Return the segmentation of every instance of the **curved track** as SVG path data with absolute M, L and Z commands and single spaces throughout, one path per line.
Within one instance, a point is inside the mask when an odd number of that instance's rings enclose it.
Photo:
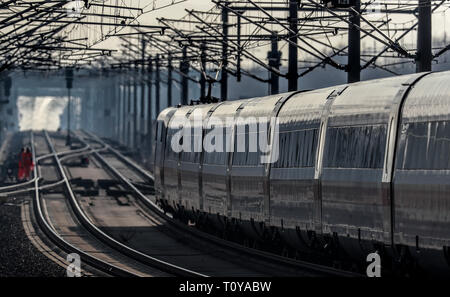
M 75 253 L 79 254 L 83 264 L 86 263 L 108 275 L 117 276 L 164 276 L 168 274 L 143 264 L 135 260 L 125 256 L 118 251 L 107 245 L 96 237 L 89 233 L 87 229 L 83 226 L 72 211 L 68 197 L 70 191 L 67 185 L 65 175 L 62 171 L 57 171 L 60 166 L 58 156 L 52 148 L 51 154 L 47 154 L 41 160 L 47 159 L 55 161 L 41 164 L 37 163 L 35 169 L 35 175 L 37 178 L 35 182 L 34 203 L 35 216 L 42 231 L 59 247 L 67 253 Z M 66 187 L 54 192 L 42 192 L 37 180 L 41 179 L 50 179 L 56 176 L 62 180 L 62 184 Z M 40 143 L 40 150 L 42 151 L 44 147 L 45 139 L 49 142 L 50 138 L 41 136 L 37 138 Z M 37 160 L 34 142 L 33 140 L 33 155 L 35 160 Z

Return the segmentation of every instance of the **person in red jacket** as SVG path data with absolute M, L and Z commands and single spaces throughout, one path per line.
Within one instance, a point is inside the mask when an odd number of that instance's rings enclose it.
M 24 164 L 25 178 L 28 180 L 30 177 L 31 171 L 33 170 L 34 166 L 32 155 L 30 148 L 27 147 L 25 152 L 24 159 Z

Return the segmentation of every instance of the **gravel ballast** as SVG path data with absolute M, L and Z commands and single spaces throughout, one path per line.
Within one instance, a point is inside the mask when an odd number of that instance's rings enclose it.
M 66 273 L 65 269 L 52 261 L 41 253 L 29 240 L 23 228 L 21 217 L 21 210 L 20 205 L 5 203 L 0 206 L 0 277 L 64 277 Z

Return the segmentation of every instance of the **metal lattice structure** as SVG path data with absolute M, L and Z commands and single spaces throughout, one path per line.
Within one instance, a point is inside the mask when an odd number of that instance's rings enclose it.
M 0 5 L 0 38 L 2 45 L 0 52 L 0 69 L 49 70 L 67 67 L 110 68 L 135 69 L 142 73 L 148 70 L 150 64 L 167 70 L 168 81 L 182 84 L 189 80 L 200 84 L 202 97 L 206 97 L 206 83 L 221 82 L 221 100 L 227 99 L 227 83 L 229 74 L 239 81 L 246 76 L 271 85 L 271 93 L 279 92 L 277 79 L 284 78 L 289 81 L 289 90 L 297 90 L 297 79 L 325 66 L 348 72 L 348 82 L 359 81 L 361 71 L 369 67 L 374 67 L 390 74 L 398 74 L 394 67 L 407 63 L 417 63 L 417 69 L 423 71 L 431 67 L 431 61 L 438 58 L 450 48 L 445 43 L 431 50 L 431 16 L 446 12 L 449 7 L 444 0 L 390 0 L 376 1 L 342 0 L 267 1 L 211 0 L 204 10 L 185 9 L 186 15 L 180 18 L 168 18 L 167 11 L 174 7 L 180 11 L 189 4 L 189 0 L 110 0 L 56 1 L 3 1 Z M 263 77 L 253 72 L 254 68 L 265 69 L 270 73 L 270 78 Z M 153 14 L 157 21 L 149 23 L 147 17 Z M 171 75 L 172 70 L 180 75 L 179 81 Z M 165 12 L 166 17 L 158 17 L 159 12 Z M 411 38 L 417 42 L 406 42 Z

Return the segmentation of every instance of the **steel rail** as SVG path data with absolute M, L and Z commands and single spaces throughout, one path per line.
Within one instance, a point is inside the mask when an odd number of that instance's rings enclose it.
M 35 186 L 31 188 L 27 188 L 9 192 L 2 192 L 0 193 L 0 197 L 6 197 L 12 195 L 30 192 L 35 190 Z M 59 181 L 41 186 L 38 188 L 41 190 L 49 189 L 60 185 L 65 182 L 63 181 L 65 180 L 59 180 Z M 92 154 L 92 150 L 88 152 L 83 152 L 67 155 L 60 159 L 62 161 L 83 155 Z M 34 183 L 36 177 L 33 177 L 33 179 L 24 183 L 19 184 L 14 186 L 18 186 L 20 185 L 22 186 L 26 184 Z M 93 151 L 102 151 L 106 149 L 104 148 L 101 148 Z M 47 155 L 44 157 L 49 158 L 47 157 L 51 157 L 54 155 Z M 40 179 L 42 178 L 38 178 L 36 179 Z M 39 158 L 36 159 L 39 160 Z
M 0 193 L 0 197 L 5 197 L 18 194 L 27 193 L 35 190 L 35 187 L 31 187 L 33 188 L 27 188 L 10 192 L 2 193 Z M 63 183 L 63 180 L 59 180 L 59 181 L 49 184 L 44 185 L 39 187 L 39 190 L 43 190 L 48 189 L 59 186 L 60 185 Z M 42 178 L 38 178 L 39 181 Z M 34 181 L 33 182 L 34 184 Z
M 114 276 L 131 277 L 138 276 L 131 272 L 116 266 L 108 263 L 88 254 L 69 243 L 56 232 L 47 221 L 43 213 L 43 206 L 41 205 L 40 190 L 38 181 L 40 174 L 40 169 L 37 163 L 33 171 L 34 175 L 36 178 L 34 182 L 35 186 L 34 191 L 34 201 L 33 205 L 36 219 L 40 228 L 51 241 L 67 253 L 76 253 L 87 263 L 103 272 Z M 31 131 L 31 144 L 33 160 L 36 160 L 34 144 L 34 135 Z
M 19 189 L 34 183 L 37 177 L 36 178 L 36 174 L 31 180 L 24 182 L 11 185 L 7 186 L 0 187 L 0 194 L 7 195 L 5 196 L 13 194 L 20 193 L 21 191 L 6 192 L 6 193 L 2 191 L 15 189 L 19 188 Z M 81 153 L 82 152 L 90 149 L 90 147 L 88 143 L 85 147 L 78 149 L 74 150 L 70 150 L 57 153 L 58 156 L 65 156 L 71 154 Z M 53 154 L 49 154 L 43 155 L 36 158 L 35 166 L 37 166 L 37 163 L 42 160 L 48 158 L 53 157 Z M 30 191 L 31 188 L 23 190 L 24 192 Z
M 86 215 L 79 204 L 72 190 L 71 186 L 59 159 L 56 155 L 55 149 L 47 132 L 45 131 L 45 136 L 48 144 L 51 150 L 54 154 L 54 157 L 59 171 L 64 181 L 65 187 L 68 194 L 70 204 L 77 218 L 87 230 L 97 238 L 109 246 L 127 256 L 144 264 L 178 276 L 191 277 L 205 277 L 207 276 L 158 259 L 145 254 L 125 245 L 106 234 L 95 225 L 91 221 Z M 99 155 L 98 152 L 93 150 L 93 154 Z

